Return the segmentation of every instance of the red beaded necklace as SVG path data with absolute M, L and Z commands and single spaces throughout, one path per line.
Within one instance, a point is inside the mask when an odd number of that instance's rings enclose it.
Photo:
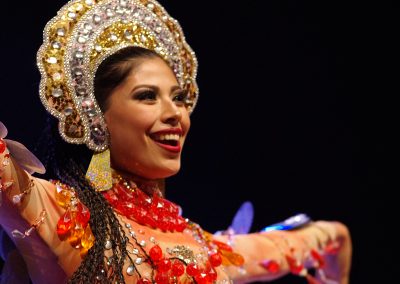
M 181 217 L 179 207 L 175 204 L 161 197 L 158 191 L 153 191 L 152 197 L 150 197 L 140 190 L 137 185 L 131 182 L 130 184 L 119 176 L 116 182 L 110 190 L 103 192 L 103 196 L 107 199 L 110 204 L 118 213 L 131 219 L 142 225 L 160 229 L 164 231 L 181 232 L 188 226 L 184 218 Z
M 212 235 L 202 230 L 198 225 L 186 220 L 180 216 L 180 210 L 177 205 L 163 198 L 158 188 L 151 188 L 152 193 L 152 197 L 144 193 L 135 183 L 126 181 L 119 176 L 111 189 L 102 193 L 116 212 L 140 224 L 165 231 L 177 232 L 190 231 L 193 236 L 198 242 L 207 252 L 207 258 L 202 265 L 191 261 L 187 263 L 175 256 L 169 257 L 163 254 L 161 248 L 157 245 L 153 246 L 148 253 L 143 251 L 147 259 L 151 259 L 150 263 L 155 273 L 155 279 L 157 283 L 170 283 L 168 279 L 171 277 L 176 281 L 186 270 L 186 275 L 195 279 L 189 283 L 210 284 L 217 280 L 217 272 L 215 268 L 223 264 L 227 265 L 242 266 L 244 262 L 243 256 L 233 252 L 230 246 L 212 239 Z M 142 284 L 151 283 L 149 279 L 140 277 L 138 283 Z
M 150 237 L 149 242 L 155 244 L 148 251 L 143 248 L 146 243 L 145 239 L 140 240 L 129 224 L 125 224 L 133 241 L 131 245 L 136 243 L 137 247 L 128 253 L 134 255 L 135 261 L 129 256 L 130 264 L 125 272 L 130 276 L 137 270 L 139 278 L 137 283 L 144 284 L 156 282 L 161 284 L 176 283 L 181 283 L 179 279 L 185 274 L 188 279 L 187 283 L 210 284 L 215 282 L 217 278 L 217 267 L 223 264 L 228 265 L 242 266 L 244 262 L 243 257 L 233 252 L 229 245 L 213 240 L 211 234 L 202 230 L 200 226 L 181 217 L 179 207 L 175 204 L 163 198 L 158 189 L 150 186 L 151 197 L 139 189 L 136 184 L 124 181 L 121 177 L 117 177 L 111 190 L 102 193 L 117 213 L 135 221 L 140 224 L 166 231 L 190 233 L 193 237 L 206 252 L 201 262 L 191 259 L 194 254 L 188 247 L 178 245 L 167 249 L 165 254 L 154 238 Z M 95 242 L 88 223 L 90 214 L 86 207 L 75 197 L 75 191 L 70 187 L 55 181 L 56 187 L 56 198 L 59 204 L 68 209 L 58 222 L 57 227 L 57 232 L 61 240 L 68 236 L 68 241 L 77 248 L 81 248 L 82 257 Z M 146 261 L 152 267 L 152 273 L 150 277 L 139 274 L 138 266 Z M 88 225 L 83 233 L 83 224 Z M 76 239 L 83 244 L 76 245 Z M 112 249 L 105 244 L 105 249 Z M 70 212 L 73 208 L 74 215 Z M 139 235 L 144 234 L 139 231 Z

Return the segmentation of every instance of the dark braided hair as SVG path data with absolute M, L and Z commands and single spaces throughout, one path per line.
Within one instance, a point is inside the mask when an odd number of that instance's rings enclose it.
M 74 188 L 79 198 L 88 208 L 91 214 L 90 224 L 95 240 L 93 247 L 89 250 L 78 269 L 72 276 L 68 283 L 125 283 L 123 275 L 123 268 L 127 253 L 126 247 L 128 240 L 113 210 L 103 196 L 92 187 L 86 179 L 85 175 L 93 153 L 84 145 L 75 145 L 64 142 L 58 132 L 58 121 L 49 115 L 46 127 L 37 147 L 36 152 L 46 166 L 47 172 L 44 177 L 56 179 Z M 124 81 L 131 71 L 140 64 L 141 59 L 158 57 L 153 51 L 138 47 L 128 47 L 119 51 L 102 62 L 97 71 L 94 84 L 95 94 L 98 103 L 104 114 L 108 107 L 108 99 L 113 90 Z M 112 241 L 112 260 L 105 258 L 105 241 Z

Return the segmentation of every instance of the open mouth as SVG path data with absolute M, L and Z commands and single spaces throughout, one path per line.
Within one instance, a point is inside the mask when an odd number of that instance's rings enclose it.
M 154 134 L 150 137 L 158 143 L 161 144 L 175 147 L 179 146 L 180 135 L 178 134 Z

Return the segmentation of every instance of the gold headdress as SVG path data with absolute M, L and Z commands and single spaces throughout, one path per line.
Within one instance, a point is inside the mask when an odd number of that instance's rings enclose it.
M 108 148 L 109 138 L 103 115 L 95 99 L 93 83 L 97 68 L 104 59 L 121 49 L 130 46 L 137 46 L 153 50 L 169 63 L 181 87 L 187 90 L 189 95 L 187 102 L 190 112 L 194 108 L 197 100 L 198 90 L 196 82 L 197 62 L 195 55 L 185 40 L 181 27 L 175 19 L 171 18 L 161 5 L 155 0 L 73 0 L 68 2 L 46 26 L 44 32 L 44 42 L 38 52 L 37 61 L 42 77 L 40 84 L 40 96 L 42 102 L 50 113 L 59 119 L 59 130 L 64 140 L 70 143 L 79 144 L 85 144 L 96 152 L 101 152 Z

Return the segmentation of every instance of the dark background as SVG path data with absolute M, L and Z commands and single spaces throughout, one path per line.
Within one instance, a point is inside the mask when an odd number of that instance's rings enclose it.
M 390 73 L 392 51 L 394 18 L 391 14 L 392 6 L 386 3 L 374 4 L 328 1 L 277 1 L 255 0 L 242 2 L 223 0 L 182 1 L 164 0 L 161 4 L 181 23 L 189 43 L 195 51 L 200 62 L 198 80 L 200 88 L 200 101 L 192 117 L 192 127 L 183 156 L 183 166 L 179 175 L 168 180 L 167 196 L 184 207 L 184 215 L 199 223 L 207 230 L 214 231 L 227 228 L 240 204 L 249 199 L 255 206 L 255 216 L 252 231 L 257 231 L 268 225 L 300 212 L 308 213 L 314 219 L 337 220 L 347 224 L 352 234 L 354 251 L 351 283 L 392 283 L 395 263 L 399 264 L 398 256 L 394 251 L 399 236 L 392 233 L 396 201 L 392 187 L 387 181 L 388 133 L 396 132 L 397 128 L 388 127 L 393 115 L 390 102 L 394 73 Z M 65 1 L 34 1 L 36 2 L 7 1 L 1 5 L 0 45 L 2 58 L 0 72 L 0 120 L 9 128 L 9 138 L 24 142 L 29 147 L 33 147 L 45 120 L 45 112 L 38 98 L 39 73 L 36 68 L 36 52 L 42 41 L 42 31 L 45 24 Z M 305 283 L 304 279 L 288 276 L 274 283 Z

